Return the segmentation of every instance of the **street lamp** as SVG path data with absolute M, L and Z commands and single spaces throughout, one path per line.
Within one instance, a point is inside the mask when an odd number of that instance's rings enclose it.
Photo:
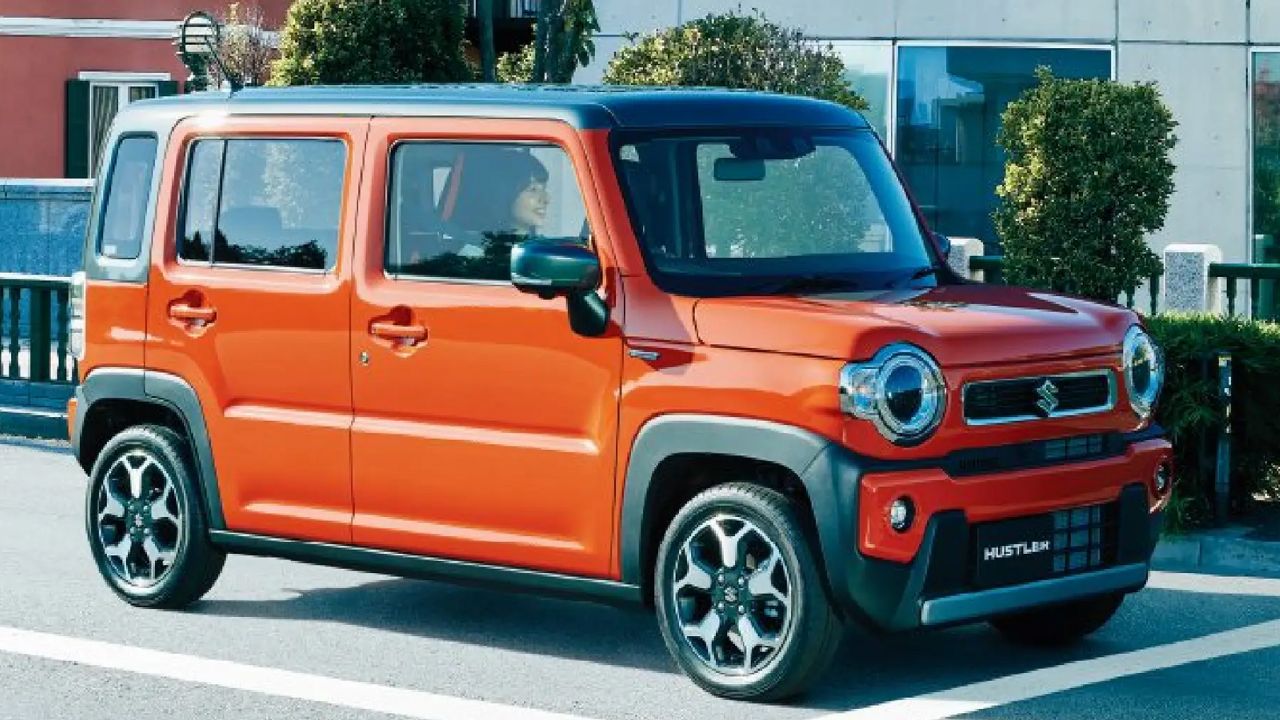
M 221 27 L 214 17 L 203 11 L 193 11 L 180 24 L 174 43 L 177 47 L 177 54 L 191 73 L 187 83 L 191 90 L 197 91 L 208 89 L 208 66 L 210 59 L 218 65 L 222 75 L 230 85 L 233 92 L 240 89 L 241 83 L 229 72 L 218 53 Z

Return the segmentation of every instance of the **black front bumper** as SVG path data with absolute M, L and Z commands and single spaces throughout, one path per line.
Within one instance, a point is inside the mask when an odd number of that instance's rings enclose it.
M 1138 481 L 1123 487 L 1115 504 L 1116 523 L 1113 556 L 1104 568 L 1004 587 L 982 588 L 972 582 L 973 557 L 972 527 L 960 509 L 936 513 L 928 520 L 919 551 L 911 563 L 899 563 L 865 556 L 857 549 L 859 478 L 869 470 L 884 471 L 884 465 L 873 466 L 842 447 L 829 447 L 805 472 L 805 486 L 824 486 L 835 501 L 827 508 L 814 508 L 831 597 L 845 615 L 877 629 L 895 631 L 976 621 L 1020 610 L 1106 594 L 1134 592 L 1146 584 L 1150 558 L 1162 527 L 1163 514 L 1149 512 L 1147 488 Z M 1152 437 L 1149 431 L 1133 441 Z

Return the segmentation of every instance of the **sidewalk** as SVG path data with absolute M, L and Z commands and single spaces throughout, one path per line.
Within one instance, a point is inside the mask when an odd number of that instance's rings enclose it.
M 1184 570 L 1200 568 L 1211 568 L 1262 573 L 1280 573 L 1280 503 L 1271 503 L 1249 517 L 1240 519 L 1239 524 L 1162 538 L 1153 557 L 1153 567 L 1162 570 Z

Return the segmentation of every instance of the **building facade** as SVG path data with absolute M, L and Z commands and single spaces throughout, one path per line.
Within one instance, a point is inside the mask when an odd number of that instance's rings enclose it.
M 130 102 L 177 92 L 188 73 L 177 58 L 172 41 L 177 25 L 189 12 L 199 9 L 220 10 L 225 4 L 189 0 L 3 0 L 0 11 L 0 177 L 37 178 L 90 178 L 96 168 L 100 142 L 117 110 Z M 270 27 L 280 25 L 291 0 L 257 0 Z
M 830 42 L 846 61 L 852 83 L 871 103 L 869 117 L 894 155 L 931 223 L 941 233 L 982 239 L 990 252 L 999 249 L 990 220 L 995 188 L 1003 176 L 1003 157 L 995 142 L 1001 112 L 1008 102 L 1034 83 L 1034 68 L 1044 64 L 1060 76 L 1155 82 L 1177 120 L 1176 188 L 1164 229 L 1150 239 L 1157 253 L 1170 243 L 1206 243 L 1219 246 L 1226 261 L 1280 262 L 1280 67 L 1280 0 L 1075 0 L 1071 2 L 1033 2 L 1023 0 L 758 0 L 749 4 L 774 22 L 801 28 L 807 35 Z M 579 82 L 597 82 L 610 55 L 629 41 L 624 37 L 741 6 L 732 0 L 595 0 L 602 26 L 595 63 L 578 74 Z

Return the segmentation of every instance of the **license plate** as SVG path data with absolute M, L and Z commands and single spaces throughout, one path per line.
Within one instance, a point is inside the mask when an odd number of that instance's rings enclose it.
M 976 565 L 974 581 L 978 586 L 994 586 L 1021 583 L 1049 577 L 1053 571 L 1053 539 L 1054 531 L 1052 514 L 979 525 L 976 531 Z

